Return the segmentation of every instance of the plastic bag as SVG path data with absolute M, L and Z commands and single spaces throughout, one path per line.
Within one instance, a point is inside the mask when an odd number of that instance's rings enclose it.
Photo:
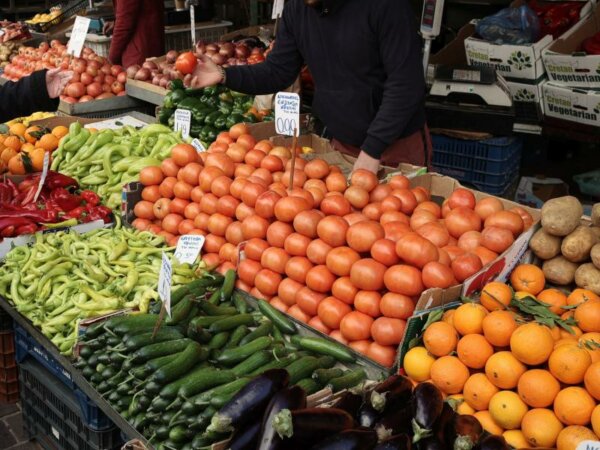
M 540 29 L 539 20 L 535 12 L 526 5 L 515 8 L 507 8 L 503 9 L 494 15 L 483 18 L 476 24 L 476 32 L 484 40 L 498 44 L 502 44 L 521 45 L 535 42 L 539 39 Z

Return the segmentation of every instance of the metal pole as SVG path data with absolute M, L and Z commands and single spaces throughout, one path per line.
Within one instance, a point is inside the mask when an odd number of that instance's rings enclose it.
M 190 18 L 191 36 L 192 48 L 194 49 L 196 45 L 196 41 L 195 14 L 195 7 L 198 3 L 198 1 L 196 0 L 187 0 L 186 2 L 189 8 L 190 12 Z

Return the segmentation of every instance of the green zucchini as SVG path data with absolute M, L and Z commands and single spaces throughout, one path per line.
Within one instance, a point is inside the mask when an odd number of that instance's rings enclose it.
M 282 313 L 275 308 L 264 300 L 260 299 L 258 302 L 258 307 L 262 314 L 271 320 L 280 331 L 285 334 L 290 334 L 292 335 L 298 333 L 295 324 Z
M 257 352 L 264 350 L 271 346 L 272 342 L 272 338 L 269 336 L 265 336 L 257 338 L 253 341 L 235 348 L 223 350 L 217 357 L 217 361 L 225 365 L 232 365 L 240 362 Z
M 239 313 L 242 314 L 248 313 L 250 311 L 250 307 L 247 301 L 243 299 L 241 294 L 238 292 L 234 292 L 232 296 L 232 298 L 234 305 Z
M 194 304 L 194 297 L 191 295 L 187 295 L 189 296 L 184 297 L 180 302 L 171 309 L 171 316 L 165 319 L 165 325 L 172 325 L 177 324 L 183 321 L 187 317 L 191 310 Z
M 214 323 L 220 320 L 230 317 L 231 316 L 200 316 L 193 319 L 189 322 L 195 326 L 203 327 L 204 328 L 208 328 Z
M 208 390 L 203 393 L 198 395 L 194 397 L 193 401 L 196 406 L 204 407 L 210 404 L 210 399 L 214 396 L 219 395 L 223 395 L 231 392 L 236 393 L 250 381 L 250 378 L 240 378 L 236 380 L 221 386 L 216 387 Z
M 268 370 L 273 369 L 286 368 L 293 362 L 300 358 L 300 356 L 292 354 L 281 359 L 273 361 L 263 366 L 256 369 L 247 375 L 252 376 L 256 376 L 261 374 Z
M 232 269 L 228 269 L 224 276 L 224 281 L 221 290 L 220 294 L 220 298 L 221 302 L 225 302 L 229 300 L 233 292 L 235 286 L 236 276 L 236 271 Z

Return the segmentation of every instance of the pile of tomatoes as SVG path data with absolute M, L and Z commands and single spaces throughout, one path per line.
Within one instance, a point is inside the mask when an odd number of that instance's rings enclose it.
M 320 159 L 306 160 L 296 157 L 292 176 L 292 151 L 265 140 L 257 142 L 243 123 L 220 135 L 205 153 L 198 154 L 192 146 L 185 144 L 175 146 L 170 157 L 158 167 L 145 167 L 140 174 L 143 200 L 135 205 L 135 227 L 161 234 L 173 246 L 182 234 L 201 234 L 207 237 L 202 252 L 204 261 L 223 270 L 237 268 L 239 279 L 237 286 L 256 297 L 269 300 L 275 307 L 388 366 L 393 365 L 397 345 L 401 341 L 407 319 L 411 316 L 419 296 L 428 288 L 448 288 L 461 282 L 478 271 L 510 246 L 516 237 L 534 222 L 528 212 L 519 207 L 507 212 L 500 200 L 489 196 L 478 201 L 470 190 L 459 188 L 440 206 L 430 199 L 430 192 L 423 186 L 411 187 L 407 177 L 395 174 L 388 183 L 380 184 L 373 172 L 356 170 L 348 182 L 339 169 Z
M 98 55 L 88 47 L 84 47 L 80 58 L 71 58 L 67 53 L 67 47 L 58 40 L 54 40 L 49 44 L 45 42 L 41 43 L 38 48 L 28 47 L 19 48 L 19 55 L 15 56 L 9 65 L 5 67 L 3 77 L 15 81 L 36 71 L 44 69 L 50 69 L 59 67 L 64 70 L 72 70 L 74 74 L 60 99 L 70 103 L 75 103 L 126 95 L 125 86 L 127 79 L 127 74 L 121 65 L 111 65 L 106 58 Z

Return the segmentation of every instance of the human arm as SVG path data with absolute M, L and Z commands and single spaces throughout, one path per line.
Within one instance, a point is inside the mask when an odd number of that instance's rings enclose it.
M 143 3 L 141 0 L 120 0 L 115 3 L 115 21 L 112 33 L 113 32 L 109 55 L 109 60 L 114 64 L 121 64 L 121 59 L 127 45 L 133 36 Z M 163 32 L 161 29 L 156 32 Z

